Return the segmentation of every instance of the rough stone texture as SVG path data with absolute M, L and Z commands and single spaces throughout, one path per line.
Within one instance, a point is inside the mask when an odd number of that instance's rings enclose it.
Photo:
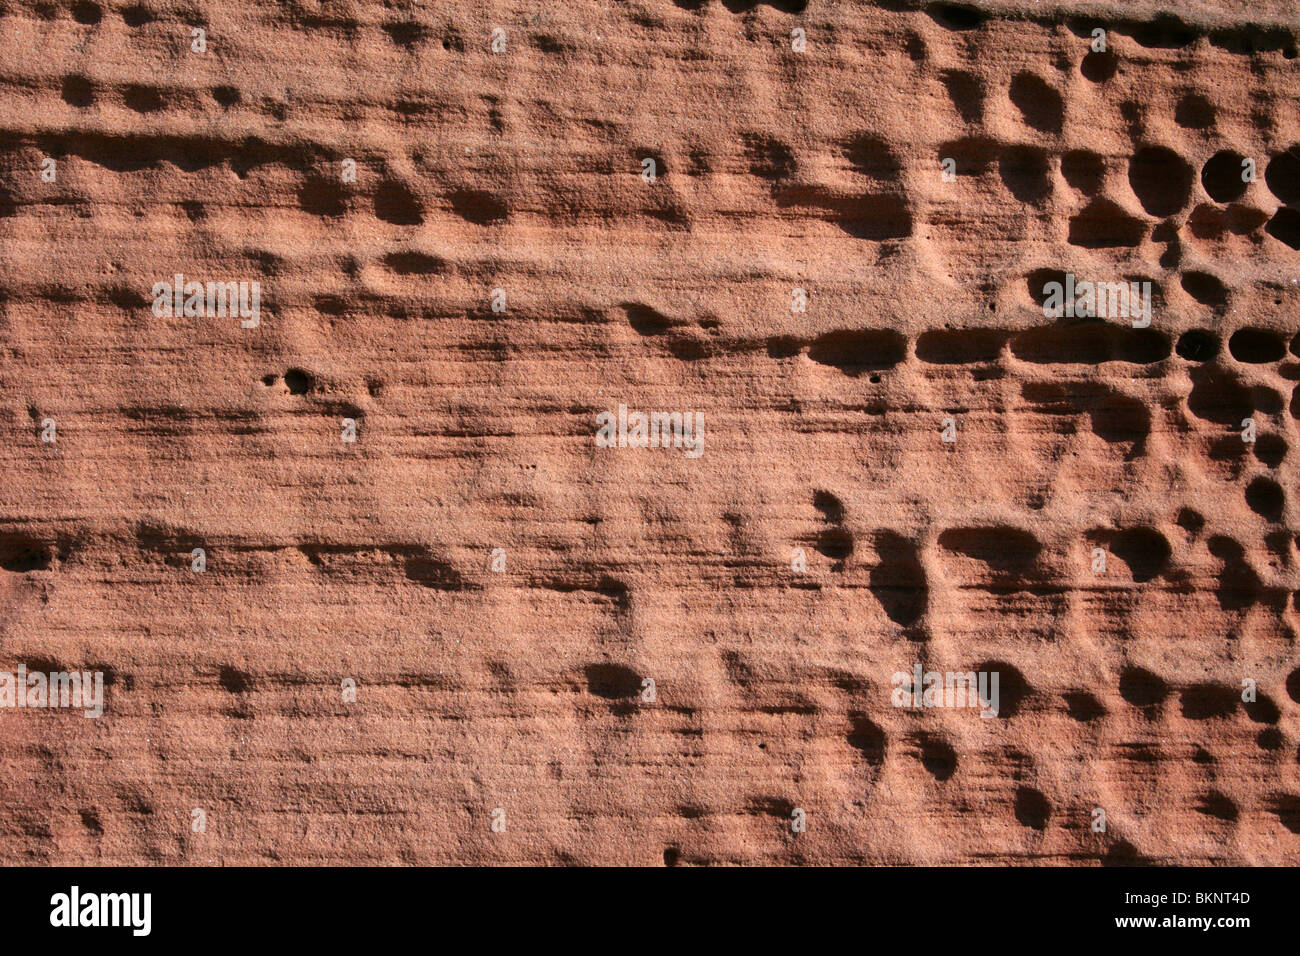
M 0 670 L 102 668 L 112 681 L 101 720 L 66 711 L 0 710 L 0 859 L 8 863 L 893 863 L 1300 862 L 1300 698 L 1296 476 L 1300 201 L 1300 89 L 1291 3 L 1186 3 L 1176 19 L 1133 4 L 677 3 L 35 3 L 4 0 L 0 24 Z M 1041 286 L 1065 273 L 1154 282 L 1152 328 L 1045 319 Z M 1000 672 L 1002 713 L 891 707 L 892 675 L 913 667 Z M 705 452 L 595 447 L 595 415 L 620 405 L 703 413 Z M 152 315 L 152 286 L 175 275 L 263 284 L 262 321 Z M 1109 29 L 1109 54 L 1088 55 L 1096 26 Z M 205 27 L 208 53 L 190 52 L 191 27 Z M 1258 181 L 1240 182 L 1240 159 L 1256 159 Z M 1258 681 L 1258 701 L 1240 702 L 1242 678 Z M 343 159 L 356 159 L 357 183 L 339 182 Z

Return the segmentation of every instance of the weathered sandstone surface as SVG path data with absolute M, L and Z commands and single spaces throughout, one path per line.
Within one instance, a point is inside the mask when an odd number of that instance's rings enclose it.
M 102 671 L 105 712 L 0 707 L 0 860 L 6 863 L 1300 863 L 1300 504 L 1296 498 L 1300 397 L 1300 77 L 1293 3 L 1185 2 L 1174 17 L 1139 4 L 848 2 L 164 2 L 0 2 L 0 671 Z M 959 707 L 896 707 L 894 674 L 924 671 L 999 674 L 998 717 Z M 1073 280 L 1150 288 L 1150 319 L 1046 317 L 1045 285 Z M 598 446 L 596 417 L 620 408 L 690 414 L 701 450 Z M 257 320 L 156 308 L 157 284 L 258 282 Z

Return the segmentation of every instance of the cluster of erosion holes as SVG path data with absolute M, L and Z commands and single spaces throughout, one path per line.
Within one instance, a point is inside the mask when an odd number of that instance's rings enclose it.
M 426 204 L 410 185 L 399 179 L 385 178 L 376 188 L 372 199 L 374 215 L 382 221 L 398 226 L 417 226 L 424 223 L 427 213 Z M 489 226 L 506 221 L 511 216 L 506 200 L 496 194 L 483 189 L 452 187 L 440 198 L 451 213 L 474 225 Z M 335 218 L 345 215 L 351 208 L 351 194 L 347 187 L 330 177 L 314 175 L 305 179 L 299 191 L 299 204 L 303 210 L 320 217 Z
M 1028 530 L 1001 525 L 948 528 L 938 535 L 940 566 L 956 576 L 949 584 L 956 587 L 985 589 L 1002 593 L 1055 590 L 1062 584 L 1061 557 L 1045 554 L 1043 544 Z M 868 587 L 890 620 L 904 629 L 912 640 L 926 641 L 925 629 L 916 627 L 929 607 L 931 584 L 917 543 L 894 530 L 872 530 L 867 542 L 871 553 L 860 562 L 868 568 Z M 1092 549 L 1101 548 L 1109 557 L 1109 580 L 1122 587 L 1126 578 L 1139 585 L 1163 577 L 1172 587 L 1188 588 L 1189 571 L 1172 563 L 1173 549 L 1167 536 L 1155 527 L 1145 526 L 1088 529 L 1084 534 L 1090 561 Z M 1260 605 L 1280 614 L 1291 602 L 1300 611 L 1300 593 L 1264 583 L 1240 543 L 1225 535 L 1210 535 L 1201 543 L 1216 567 L 1213 590 L 1222 611 L 1238 611 Z M 858 549 L 858 541 L 847 523 L 844 504 L 831 492 L 817 490 L 811 503 L 820 517 L 814 531 L 803 542 L 830 561 L 832 572 L 843 572 Z M 1246 487 L 1246 499 L 1251 508 L 1269 520 L 1279 522 L 1285 494 L 1277 483 L 1259 476 Z M 1200 542 L 1206 519 L 1186 506 L 1178 511 L 1174 521 L 1191 542 Z M 1266 545 L 1285 562 L 1300 541 L 1289 532 L 1278 531 L 1266 536 Z
M 1269 189 L 1284 205 L 1273 214 L 1239 203 L 1249 188 L 1254 160 L 1227 148 L 1216 153 L 1202 167 L 1198 178 L 1207 197 L 1227 210 L 1201 203 L 1187 222 L 1197 238 L 1217 238 L 1229 231 L 1245 236 L 1266 223 L 1265 232 L 1294 249 L 1300 249 L 1300 161 L 1300 143 L 1269 158 L 1264 174 Z M 1075 149 L 1061 156 L 1061 174 L 1069 185 L 1090 200 L 1069 222 L 1068 242 L 1084 248 L 1136 247 L 1147 237 L 1148 225 L 1111 199 L 1101 195 L 1108 172 L 1108 157 L 1085 149 Z M 945 143 L 938 148 L 939 161 L 953 160 L 960 175 L 981 175 L 996 163 L 1003 182 L 1017 199 L 1034 205 L 1046 200 L 1052 189 L 1048 152 L 1031 146 L 1006 146 L 978 136 Z M 1168 147 L 1153 145 L 1141 147 L 1128 161 L 1127 179 L 1145 214 L 1165 220 L 1185 210 L 1192 200 L 1197 175 L 1192 164 Z M 1029 127 L 1053 135 L 1061 133 L 1065 106 L 1061 92 L 1034 73 L 1021 71 L 1012 79 L 1008 95 Z M 942 79 L 957 111 L 968 124 L 981 119 L 984 92 L 978 78 L 966 71 L 948 70 Z M 1119 65 L 1114 51 L 1088 53 L 1080 67 L 1085 76 L 1096 83 L 1110 79 Z M 862 155 L 870 156 L 881 179 L 897 179 L 897 164 L 884 146 L 865 137 L 859 140 Z M 1198 127 L 1212 124 L 1213 108 L 1204 98 L 1187 97 L 1179 108 L 1179 124 Z M 1166 266 L 1176 265 L 1175 224 L 1167 223 L 1151 235 L 1156 241 L 1172 243 Z M 1122 106 L 1130 123 L 1140 121 L 1140 106 L 1129 102 Z
M 0 146 L 0 167 L 16 167 L 28 164 L 21 152 L 31 149 L 57 159 L 72 156 L 118 173 L 140 172 L 168 163 L 187 173 L 227 167 L 242 180 L 261 168 L 272 179 L 286 178 L 296 184 L 299 208 L 314 216 L 329 219 L 343 217 L 353 209 L 360 194 L 334 176 L 313 170 L 338 169 L 338 159 L 312 144 L 273 144 L 253 136 L 241 141 L 200 134 L 190 135 L 95 133 L 79 131 L 30 137 Z M 414 226 L 424 224 L 428 205 L 409 184 L 397 178 L 382 178 L 370 198 L 375 218 L 393 225 Z M 454 215 L 473 225 L 488 226 L 506 221 L 511 213 L 504 199 L 489 190 L 451 186 L 440 195 L 438 202 Z M 24 202 L 10 190 L 0 189 L 0 217 L 15 216 Z M 190 220 L 203 219 L 206 210 L 201 202 L 188 200 L 183 209 Z M 68 89 L 75 98 L 89 94 L 75 82 Z M 138 96 L 157 96 L 146 91 Z
M 1241 202 L 1253 182 L 1249 174 L 1255 160 L 1232 150 L 1219 150 L 1201 168 L 1198 180 L 1212 203 L 1200 202 L 1188 217 L 1187 226 L 1194 238 L 1217 239 L 1229 232 L 1247 236 L 1263 225 L 1265 232 L 1293 249 L 1300 249 L 1300 212 L 1294 207 L 1300 195 L 1300 144 L 1271 157 L 1265 169 L 1265 182 L 1274 196 L 1284 204 L 1271 216 L 1265 211 Z M 1087 205 L 1069 221 L 1068 242 L 1089 249 L 1139 246 L 1147 236 L 1147 223 L 1126 211 L 1119 203 L 1100 195 L 1108 172 L 1106 157 L 1086 150 L 1072 150 L 1061 157 L 1061 171 L 1068 184 L 1090 199 Z M 1198 177 L 1193 165 L 1173 150 L 1162 146 L 1143 146 L 1128 160 L 1128 183 L 1146 215 L 1167 221 L 1150 232 L 1154 241 L 1170 244 L 1161 262 L 1170 269 L 1178 263 L 1177 224 L 1171 220 L 1191 204 Z M 1208 304 L 1222 306 L 1223 290 L 1210 288 Z M 1207 301 L 1190 288 L 1192 296 Z
M 1239 706 L 1248 720 L 1259 728 L 1255 740 L 1261 750 L 1275 751 L 1285 747 L 1285 739 L 1278 726 L 1282 715 L 1279 705 L 1266 693 L 1258 692 L 1255 701 L 1242 702 L 1240 689 L 1232 684 L 1198 683 L 1174 689 L 1158 676 L 1142 668 L 1129 665 L 1118 675 L 1118 697 L 1148 722 L 1163 719 L 1168 698 L 1177 692 L 1179 717 L 1193 722 L 1236 718 Z M 920 731 L 910 735 L 910 746 L 904 746 L 905 754 L 916 758 L 939 784 L 950 780 L 959 770 L 959 757 L 953 746 L 938 733 Z M 973 667 L 970 674 L 998 673 L 1000 686 L 999 717 L 1014 718 L 1037 693 L 1016 668 L 1002 661 L 990 660 Z M 892 745 L 887 732 L 862 712 L 849 713 L 850 727 L 846 738 L 874 774 L 883 765 Z M 1014 797 L 1015 818 L 1023 825 L 1036 830 L 1046 829 L 1054 810 L 1049 799 L 1035 787 L 1019 786 Z M 1076 689 L 1061 694 L 1061 704 L 1072 719 L 1088 725 L 1108 715 L 1107 707 L 1091 691 Z M 1214 790 L 1200 796 L 1197 811 L 1227 822 L 1235 822 L 1240 812 L 1233 800 Z M 1289 831 L 1300 834 L 1300 798 L 1280 793 L 1271 798 L 1271 809 Z M 1153 763 L 1164 759 L 1158 747 L 1137 746 L 1130 748 L 1132 759 Z M 1296 668 L 1285 679 L 1286 694 L 1300 704 L 1300 668 Z M 1199 764 L 1215 764 L 1217 758 L 1200 746 L 1192 758 Z
M 1288 61 L 1297 57 L 1297 40 L 1290 30 L 1279 27 L 1265 27 L 1248 23 L 1208 28 L 1169 12 L 1161 12 L 1150 18 L 1127 17 L 1107 18 L 1106 26 L 1109 31 L 1132 39 L 1138 46 L 1150 49 L 1188 49 L 1204 37 L 1214 47 L 1238 55 L 1278 53 Z M 905 11 L 922 10 L 937 24 L 947 30 L 957 32 L 977 31 L 1005 14 L 983 9 L 976 0 L 936 0 L 926 3 L 921 0 L 878 0 L 878 5 L 887 9 Z M 1065 25 L 1076 37 L 1090 40 L 1099 23 L 1095 17 L 1072 15 L 1065 19 Z M 1107 59 L 1095 59 L 1081 67 L 1088 79 L 1101 83 L 1114 74 Z M 1053 10 L 1040 13 L 1016 11 L 1016 19 L 1026 18 L 1054 31 L 1059 25 L 1059 12 Z
M 1270 217 L 1266 211 L 1240 203 L 1252 183 L 1247 171 L 1255 161 L 1233 150 L 1217 151 L 1200 169 L 1199 182 L 1212 203 L 1200 203 L 1189 217 L 1188 226 L 1195 238 L 1216 239 L 1228 232 L 1247 236 L 1259 228 L 1294 249 L 1300 249 L 1300 143 L 1268 159 L 1264 180 L 1274 196 L 1284 204 Z M 1139 246 L 1147 236 L 1149 223 L 1125 210 L 1121 204 L 1101 194 L 1109 172 L 1107 156 L 1084 149 L 1074 149 L 1061 155 L 1060 170 L 1067 184 L 1089 199 L 1086 205 L 1069 220 L 1068 243 L 1090 249 Z M 1023 203 L 1039 204 L 1053 191 L 1048 151 L 1032 146 L 1006 146 L 988 138 L 975 137 L 946 142 L 938 147 L 939 162 L 952 160 L 959 175 L 982 175 L 995 165 L 1008 190 Z M 1147 216 L 1166 220 L 1185 210 L 1192 201 L 1198 176 L 1192 164 L 1170 148 L 1153 145 L 1139 148 L 1127 162 L 1128 185 Z M 1013 78 L 1009 94 L 1028 125 L 1043 132 L 1060 134 L 1063 114 L 1062 94 L 1036 75 L 1024 71 Z M 955 106 L 968 123 L 979 118 L 982 94 L 975 76 L 961 71 L 949 71 L 942 77 Z M 898 179 L 897 163 L 884 145 L 863 136 L 857 141 L 858 167 L 870 169 L 881 179 Z M 1150 234 L 1155 241 L 1172 244 L 1162 263 L 1170 267 L 1177 264 L 1176 224 L 1169 221 Z M 1092 54 L 1106 59 L 1114 54 Z
M 1127 666 L 1120 675 L 1119 692 L 1122 699 L 1149 721 L 1167 718 L 1169 699 L 1177 694 L 1177 715 L 1194 722 L 1236 718 L 1240 709 L 1249 721 L 1259 727 L 1254 740 L 1262 751 L 1279 751 L 1286 746 L 1285 738 L 1278 726 L 1282 715 L 1280 706 L 1265 692 L 1257 690 L 1255 700 L 1244 703 L 1240 686 L 1229 683 L 1200 683 L 1174 688 L 1156 674 L 1137 666 Z M 1300 833 L 1300 799 L 1275 801 L 1274 810 L 1285 826 L 1294 833 Z M 1214 800 L 1200 811 L 1235 821 L 1236 809 L 1225 798 Z M 1285 693 L 1295 702 L 1300 702 L 1300 667 L 1291 671 L 1285 679 Z M 1198 747 L 1193 759 L 1202 764 L 1215 764 L 1216 758 L 1202 747 Z M 1161 755 L 1149 750 L 1137 753 L 1138 759 L 1155 762 Z
M 1113 361 L 1144 365 L 1162 361 L 1173 355 L 1200 366 L 1220 357 L 1223 343 L 1217 331 L 1192 329 L 1179 336 L 1176 345 L 1160 329 L 1139 329 L 1099 319 L 1080 319 L 1016 331 L 995 328 L 937 329 L 922 333 L 915 342 L 915 355 L 924 363 L 938 365 L 986 365 L 999 361 L 1008 345 L 1011 357 L 1034 364 L 1073 364 L 1098 365 Z M 909 339 L 894 329 L 835 330 L 811 339 L 788 335 L 769 337 L 760 344 L 771 358 L 782 359 L 804 354 L 813 361 L 855 378 L 867 375 L 873 383 L 880 381 L 879 373 L 893 368 L 907 359 Z M 716 319 L 694 322 L 673 318 L 643 303 L 625 302 L 621 306 L 630 327 L 644 338 L 662 338 L 671 354 L 686 360 L 703 359 L 724 350 L 708 338 L 720 328 Z M 1290 340 L 1269 329 L 1247 327 L 1236 330 L 1228 339 L 1227 350 L 1233 360 L 1244 365 L 1269 364 L 1290 356 L 1300 357 L 1300 333 Z M 1042 269 L 1028 276 L 1029 291 L 1041 301 L 1043 284 L 1063 279 L 1063 274 Z M 1239 400 L 1224 407 L 1223 414 L 1238 418 Z M 1193 400 L 1194 411 L 1204 403 Z
M 407 183 L 397 179 L 385 179 L 376 187 L 373 197 L 373 211 L 377 218 L 392 225 L 415 226 L 423 224 L 427 213 L 426 204 Z M 504 199 L 489 191 L 472 188 L 450 188 L 442 197 L 444 204 L 456 216 L 474 225 L 487 226 L 503 222 L 509 218 L 510 211 Z M 336 218 L 344 215 L 350 210 L 351 194 L 346 187 L 332 178 L 324 176 L 309 176 L 299 189 L 299 203 L 302 209 L 314 215 L 326 218 Z
M 1174 354 L 1191 364 L 1187 410 L 1196 418 L 1233 429 L 1255 413 L 1273 414 L 1282 411 L 1286 399 L 1269 387 L 1247 384 L 1229 364 L 1220 360 L 1223 344 L 1217 332 L 1198 328 L 1183 333 L 1174 346 L 1161 330 L 1134 328 L 1100 320 L 1083 320 L 1036 327 L 1016 332 L 994 328 L 930 330 L 916 339 L 915 354 L 925 363 L 941 365 L 975 365 L 978 378 L 998 378 L 1002 371 L 994 365 L 1007 347 L 1015 359 L 1037 364 L 1099 364 L 1114 361 L 1145 365 L 1162 361 Z M 1023 398 L 1045 414 L 1086 415 L 1092 432 L 1110 444 L 1123 446 L 1126 458 L 1141 457 L 1153 421 L 1146 403 L 1098 382 L 1028 383 L 1021 388 Z M 780 335 L 764 342 L 768 356 L 779 360 L 807 353 L 809 360 L 879 384 L 883 373 L 906 360 L 909 340 L 897 330 L 836 330 L 812 339 Z M 644 337 L 664 337 L 669 352 L 684 361 L 706 358 L 722 348 L 708 338 L 718 323 L 678 321 L 640 303 L 622 304 L 631 328 Z M 1274 363 L 1290 355 L 1300 358 L 1300 334 L 1290 340 L 1268 329 L 1245 327 L 1232 332 L 1226 349 L 1233 362 L 1246 366 Z M 1227 435 L 1210 451 L 1212 459 L 1237 462 L 1244 448 L 1269 468 L 1279 467 L 1289 450 L 1282 436 L 1261 432 L 1253 443 L 1243 444 L 1239 436 Z M 1257 513 L 1274 522 L 1283 519 L 1285 495 L 1275 481 L 1261 475 L 1246 490 L 1246 502 Z M 839 563 L 851 548 L 840 529 L 830 528 L 818 547 Z M 1056 274 L 1031 275 L 1029 287 L 1036 291 Z M 1300 388 L 1293 389 L 1290 405 L 1292 415 L 1300 418 Z
M 355 41 L 364 25 L 362 21 L 337 11 L 327 14 L 314 10 L 288 8 L 277 12 L 277 16 L 301 29 L 320 29 L 333 31 Z M 430 38 L 433 33 L 432 27 L 414 20 L 389 19 L 379 25 L 394 45 L 410 50 Z M 93 0 L 77 0 L 71 4 L 70 13 L 77 23 L 91 27 L 99 26 L 104 14 L 103 8 Z M 125 24 L 132 29 L 144 27 L 160 18 L 144 4 L 135 3 L 121 9 L 120 14 Z M 439 39 L 444 51 L 466 52 L 467 45 L 463 36 L 453 28 L 448 28 Z M 56 19 L 60 9 L 54 3 L 36 3 L 33 9 L 36 15 L 48 20 Z M 186 25 L 208 27 L 208 21 L 202 11 L 195 9 L 186 12 Z M 535 37 L 544 48 L 547 37 Z M 729 4 L 735 5 L 739 0 L 728 0 Z M 752 7 L 753 2 L 741 6 Z

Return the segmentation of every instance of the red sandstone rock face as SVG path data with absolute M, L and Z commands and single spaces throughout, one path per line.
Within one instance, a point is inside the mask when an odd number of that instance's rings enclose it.
M 0 435 L 0 671 L 103 671 L 105 713 L 0 708 L 0 858 L 15 863 L 1294 863 L 1300 860 L 1296 506 L 1300 140 L 1295 29 L 1285 3 L 1200 3 L 1164 19 L 1130 5 L 882 3 L 376 4 L 6 3 L 0 4 Z M 1044 316 L 1045 285 L 1077 281 L 1151 283 L 1151 323 Z M 895 674 L 922 671 L 998 673 L 998 717 L 959 707 L 896 707 Z M 687 413 L 701 452 L 597 445 L 598 416 L 619 409 Z M 155 310 L 156 284 L 196 280 L 260 284 L 257 319 Z

